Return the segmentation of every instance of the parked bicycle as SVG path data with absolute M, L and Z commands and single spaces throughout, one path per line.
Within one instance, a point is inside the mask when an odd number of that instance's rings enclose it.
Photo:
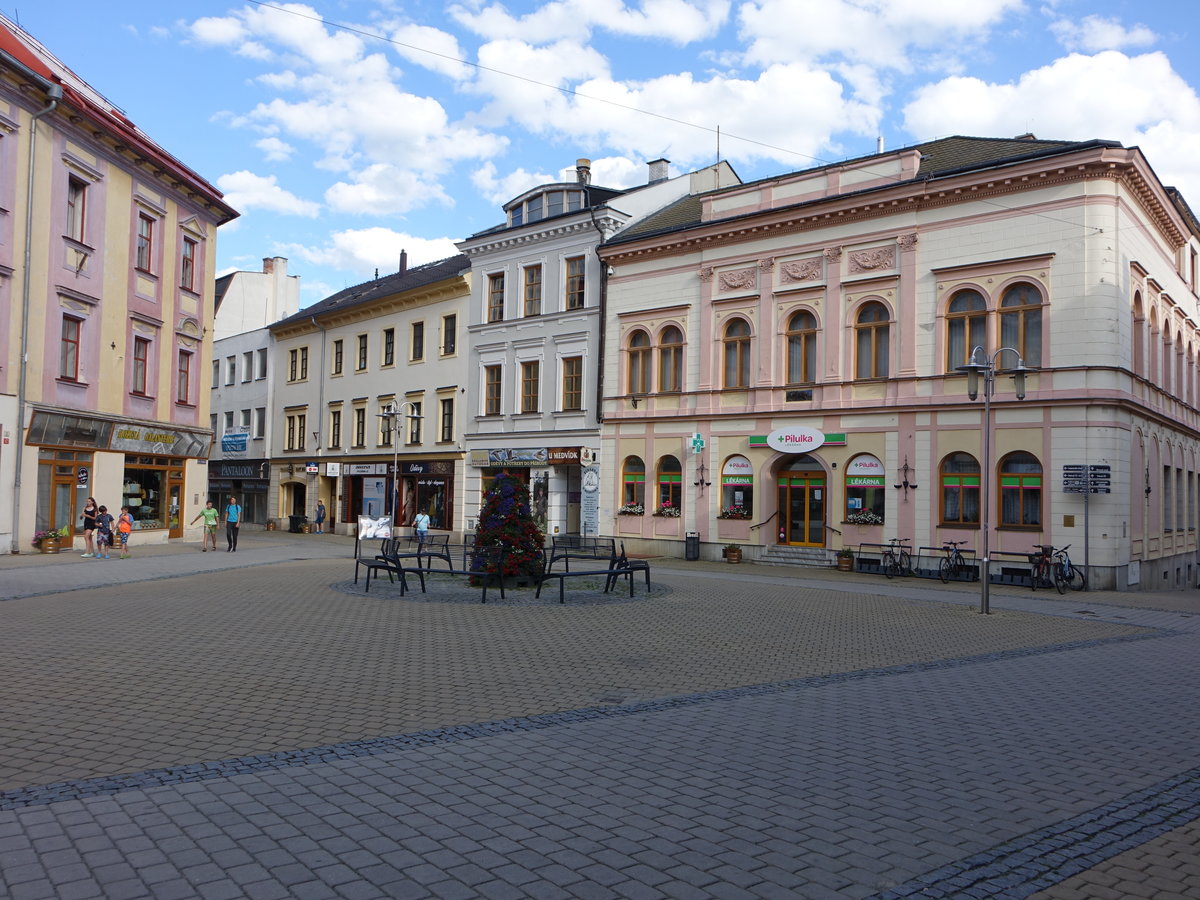
M 912 541 L 905 539 L 891 538 L 888 546 L 883 549 L 882 560 L 882 567 L 885 575 L 889 580 L 898 575 L 912 575 L 912 569 L 911 555 L 908 548 Z
M 939 574 L 942 582 L 947 583 L 952 579 L 956 580 L 970 572 L 970 567 L 959 547 L 966 541 L 945 541 L 942 549 L 946 555 L 939 563 Z
M 1034 545 L 1036 552 L 1028 556 L 1031 564 L 1031 588 L 1036 591 L 1040 587 L 1048 588 L 1054 586 L 1053 575 L 1053 556 L 1055 549 L 1052 545 Z
M 1083 571 L 1073 565 L 1067 552 L 1070 546 L 1069 544 L 1054 551 L 1053 572 L 1054 585 L 1060 594 L 1064 594 L 1069 586 L 1073 590 L 1084 590 L 1086 586 L 1086 577 Z

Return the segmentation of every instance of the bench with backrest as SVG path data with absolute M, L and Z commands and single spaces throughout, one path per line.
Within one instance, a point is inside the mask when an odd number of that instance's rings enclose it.
M 422 592 L 425 592 L 425 577 L 432 575 L 452 575 L 478 579 L 478 585 L 482 589 L 481 602 L 486 604 L 488 587 L 499 587 L 501 598 L 505 600 L 505 591 L 502 573 L 506 548 L 502 544 L 478 549 L 471 545 L 450 545 L 445 541 L 440 547 L 430 548 L 428 543 L 425 548 L 403 556 L 404 559 L 416 559 L 416 566 L 400 565 L 402 571 L 417 575 L 420 580 Z M 444 569 L 440 564 L 435 567 L 433 563 L 435 559 L 445 564 Z M 402 595 L 406 587 L 402 582 Z
M 407 545 L 409 552 L 419 553 L 423 555 L 427 569 L 433 558 L 445 559 L 449 564 L 449 534 L 426 535 L 423 542 L 414 534 L 407 538 Z
M 626 578 L 630 597 L 634 594 L 634 574 L 644 571 L 648 593 L 650 588 L 649 564 L 643 560 L 628 560 L 622 541 L 620 554 L 617 553 L 615 539 L 587 538 L 584 544 L 572 547 L 566 546 L 556 549 L 553 545 L 544 570 L 540 578 L 535 596 L 539 598 L 544 582 L 555 578 L 559 585 L 560 604 L 565 603 L 565 583 L 567 578 L 578 577 L 604 577 L 604 593 L 609 592 L 620 578 Z M 570 569 L 570 559 L 603 560 L 607 563 L 604 567 L 598 566 Z M 554 572 L 553 563 L 559 559 L 563 560 L 563 570 Z M 607 552 L 607 556 L 600 555 Z
M 562 561 L 565 570 L 570 571 L 570 560 L 612 560 L 616 555 L 616 541 L 612 538 L 586 537 L 575 535 L 560 535 L 552 537 L 550 552 L 546 556 L 546 572 L 552 571 L 557 562 Z
M 377 578 L 383 573 L 387 573 L 390 583 L 395 581 L 394 576 L 399 575 L 402 593 L 407 589 L 407 581 L 403 564 L 404 559 L 417 556 L 401 550 L 401 541 L 389 538 L 381 541 L 379 552 L 372 557 L 361 556 L 356 558 L 354 582 L 357 585 L 360 567 L 366 570 L 364 590 L 369 591 L 372 574 Z

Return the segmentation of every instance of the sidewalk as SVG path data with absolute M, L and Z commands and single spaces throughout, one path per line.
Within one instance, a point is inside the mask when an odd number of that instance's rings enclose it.
M 837 572 L 654 559 L 651 574 L 662 595 L 603 606 L 437 603 L 348 590 L 354 543 L 342 537 L 249 531 L 236 554 L 157 546 L 127 561 L 20 555 L 0 562 L 0 677 L 0 894 L 15 898 L 222 897 L 1026 897 L 1056 898 L 1194 895 L 1194 821 L 1200 818 L 1200 714 L 1193 691 L 1200 674 L 1199 594 L 1054 593 L 994 587 L 991 617 L 978 615 L 978 586 Z

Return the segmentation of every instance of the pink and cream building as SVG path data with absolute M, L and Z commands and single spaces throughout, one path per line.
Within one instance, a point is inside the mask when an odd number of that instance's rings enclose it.
M 0 507 L 0 541 L 7 539 L 14 550 L 28 551 L 35 530 L 77 528 L 84 498 L 94 496 L 113 511 L 129 504 L 143 544 L 180 536 L 206 494 L 206 459 L 211 441 L 206 374 L 211 363 L 216 228 L 238 215 L 212 186 L 144 134 L 117 109 L 11 21 L 0 17 Z
M 1077 563 L 1087 549 L 1093 584 L 1152 588 L 1196 583 L 1200 399 L 1197 222 L 1178 192 L 1161 184 L 1140 150 L 1105 141 L 1045 141 L 1029 135 L 1014 139 L 952 138 L 686 198 L 608 241 L 599 251 L 606 265 L 602 521 L 630 547 L 682 555 L 686 535 L 698 534 L 702 555 L 715 559 L 724 545 L 738 543 L 751 558 L 824 561 L 833 551 L 905 538 L 931 555 L 952 539 L 979 552 L 982 526 L 989 525 L 993 580 L 1019 568 L 1034 544 L 1070 544 Z M 977 346 L 995 366 L 995 389 L 986 423 L 982 398 L 972 401 L 962 367 Z M 1109 466 L 1112 493 L 1064 492 L 1064 466 Z M 1023 400 L 1006 372 L 1020 362 L 1031 369 Z

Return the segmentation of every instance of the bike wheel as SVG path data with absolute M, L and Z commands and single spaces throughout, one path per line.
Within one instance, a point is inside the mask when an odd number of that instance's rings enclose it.
M 1035 564 L 1031 570 L 1031 589 L 1035 591 L 1039 588 L 1043 576 L 1042 573 L 1042 568 L 1040 564 Z
M 952 577 L 953 565 L 949 558 L 943 558 L 940 563 L 939 568 L 939 575 L 942 583 L 948 583 Z
M 1072 565 L 1070 575 L 1068 582 L 1070 587 L 1074 590 L 1081 591 L 1086 589 L 1086 576 L 1082 570 Z
M 1068 579 L 1063 565 L 1054 565 L 1052 570 L 1054 586 L 1060 595 L 1065 594 L 1068 586 Z
M 909 576 L 913 575 L 913 570 L 911 556 L 907 551 L 901 551 L 900 556 L 900 572 L 902 575 Z
M 889 554 L 884 559 L 883 568 L 886 578 L 893 579 L 898 572 L 898 565 L 893 555 Z

